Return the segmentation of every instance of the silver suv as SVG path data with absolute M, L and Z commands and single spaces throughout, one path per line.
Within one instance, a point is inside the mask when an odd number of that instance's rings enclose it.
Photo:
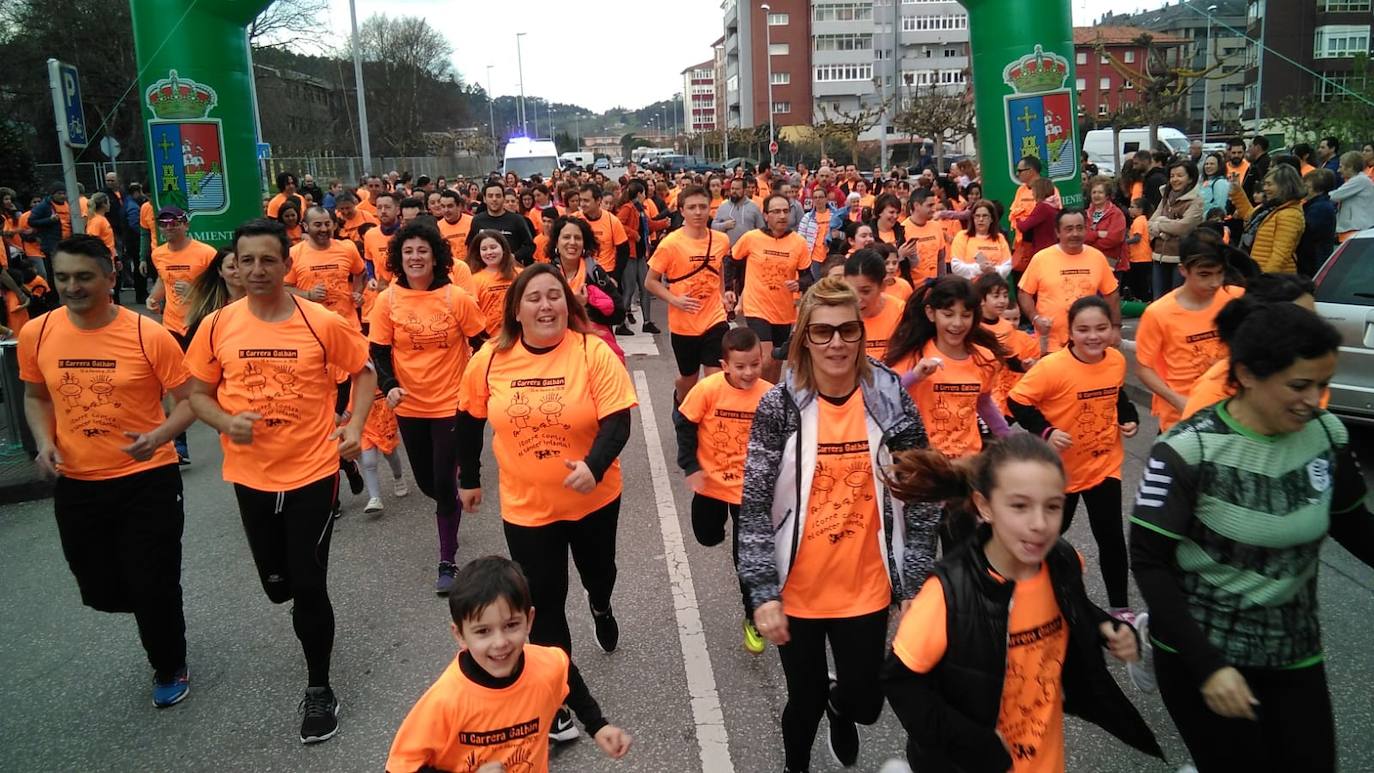
M 1342 338 L 1335 377 L 1330 386 L 1331 394 L 1329 409 L 1353 423 L 1374 425 L 1374 227 L 1358 233 L 1339 246 L 1315 277 L 1317 312 L 1340 332 Z

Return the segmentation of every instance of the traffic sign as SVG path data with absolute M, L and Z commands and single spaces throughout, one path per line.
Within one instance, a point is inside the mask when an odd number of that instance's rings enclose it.
M 779 147 L 777 141 L 771 141 L 769 145 L 769 151 L 771 155 L 776 155 Z
M 261 160 L 270 159 L 272 156 L 270 143 L 263 143 L 259 142 L 256 146 L 257 159 Z
M 115 138 L 107 135 L 101 139 L 99 146 L 101 151 L 111 160 L 116 160 L 121 151 L 121 146 Z
M 60 138 L 73 148 L 83 149 L 89 144 L 81 99 L 77 67 L 50 58 L 49 63 L 50 77 L 58 92 L 54 103 L 60 108 L 57 123 Z

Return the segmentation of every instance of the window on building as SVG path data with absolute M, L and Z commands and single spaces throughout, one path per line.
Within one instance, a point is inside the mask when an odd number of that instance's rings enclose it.
M 1082 92 L 1086 90 L 1086 79 L 1082 78 L 1077 78 L 1075 85 L 1077 91 Z
M 817 35 L 813 37 L 815 51 L 873 50 L 873 34 L 834 34 L 832 35 Z
M 771 81 L 773 85 L 786 85 L 790 84 L 790 73 L 786 72 L 774 72 L 772 75 Z
M 1350 91 L 1363 90 L 1366 85 L 1366 77 L 1350 72 L 1324 72 L 1322 78 L 1318 78 L 1315 85 L 1315 91 L 1322 102 L 1341 101 L 1350 98 Z
M 1318 10 L 1328 12 L 1367 12 L 1371 11 L 1371 4 L 1370 0 L 1318 0 Z
M 967 14 L 959 13 L 955 14 L 911 16 L 903 17 L 901 21 L 902 30 L 906 32 L 920 31 L 962 30 L 967 28 Z
M 773 113 L 778 114 L 786 114 L 791 112 L 791 105 L 790 101 L 775 101 L 773 104 Z
M 1370 27 L 1366 25 L 1324 25 L 1316 28 L 1314 38 L 1314 57 L 1318 59 L 1327 58 L 1342 58 L 1369 53 Z
M 769 46 L 769 56 L 779 56 L 788 55 L 790 52 L 790 45 L 787 43 L 774 43 Z
M 1102 54 L 1099 58 L 1099 64 L 1106 65 L 1110 64 L 1110 60 L 1107 54 Z
M 1126 63 L 1135 63 L 1135 50 L 1127 50 L 1123 56 L 1123 61 Z
M 1099 80 L 1099 90 L 1110 90 L 1111 84 L 1110 77 L 1101 77 Z
M 954 58 L 959 57 L 961 52 L 958 48 L 950 48 L 946 47 L 948 48 L 943 49 L 943 56 L 946 58 Z
M 1076 55 L 1076 65 L 1087 65 L 1087 52 L 1078 52 Z
M 1134 88 L 1133 82 L 1128 79 L 1123 82 L 1123 89 L 1128 90 L 1133 90 Z
M 814 68 L 814 78 L 815 82 L 862 81 L 871 80 L 873 76 L 873 64 L 837 64 L 835 65 L 819 65 Z
M 1097 110 L 1099 116 L 1106 116 L 1108 113 L 1108 107 L 1105 102 L 1098 104 L 1098 112 Z
M 788 13 L 769 13 L 767 17 L 767 22 L 769 26 L 785 26 L 789 24 L 789 20 L 790 18 Z
M 817 5 L 812 7 L 812 20 L 818 22 L 841 21 L 869 21 L 873 19 L 872 4 L 851 2 L 850 3 Z

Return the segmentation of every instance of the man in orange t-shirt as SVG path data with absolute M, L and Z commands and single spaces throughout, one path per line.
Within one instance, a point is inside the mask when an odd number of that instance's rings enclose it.
M 473 219 L 468 213 L 462 193 L 447 188 L 439 193 L 444 217 L 436 222 L 440 233 L 448 243 L 455 262 L 465 261 L 467 253 L 467 243 Z
M 747 325 L 757 333 L 771 355 L 765 365 L 764 378 L 775 384 L 780 374 L 785 352 L 779 351 L 790 339 L 796 316 L 796 299 L 812 282 L 810 249 L 803 238 L 787 227 L 791 210 L 789 198 L 780 194 L 772 194 L 765 201 L 767 230 L 760 229 L 748 232 L 737 241 L 725 263 L 725 292 L 735 294 Z
M 601 206 L 602 189 L 594 183 L 586 183 L 579 190 L 580 210 L 574 216 L 582 218 L 590 225 L 597 242 L 598 249 L 595 259 L 598 264 L 620 284 L 623 269 L 629 258 L 630 250 L 628 238 L 623 225 L 617 217 L 604 211 Z
M 337 221 L 337 238 L 356 242 L 361 239 L 360 234 L 365 224 L 378 224 L 375 204 L 368 210 L 364 210 L 353 195 L 345 192 L 336 197 L 335 214 Z
M 288 237 L 282 224 L 260 218 L 237 228 L 233 247 L 248 296 L 209 315 L 198 328 L 185 358 L 192 380 L 191 405 L 197 416 L 221 434 L 224 479 L 233 484 L 247 538 L 265 593 L 273 603 L 293 602 L 292 621 L 309 669 L 299 738 L 306 744 L 327 740 L 337 732 L 338 703 L 329 684 L 329 665 L 335 626 L 326 580 L 340 458 L 353 459 L 360 453 L 361 436 L 376 390 L 376 376 L 369 363 L 367 343 L 353 323 L 288 293 L 284 281 L 291 266 Z M 351 418 L 341 427 L 336 421 L 336 372 L 351 376 Z
M 1014 257 L 1018 247 L 1024 238 L 1020 231 L 1015 230 L 1014 224 L 1020 219 L 1026 217 L 1034 209 L 1036 201 L 1030 185 L 1041 176 L 1042 166 L 1040 161 L 1037 157 L 1028 155 L 1021 158 L 1018 162 L 1016 168 L 1017 177 L 1021 183 L 1016 192 L 1007 214 L 1008 222 L 1013 224 L 1013 240 L 1012 251 Z
M 909 252 L 902 257 L 910 262 L 911 272 L 910 281 L 914 287 L 927 279 L 934 279 L 944 272 L 943 268 L 947 263 L 945 231 L 942 225 L 932 219 L 932 210 L 928 201 L 930 194 L 926 189 L 916 189 L 909 199 L 910 215 L 902 224 L 906 244 L 899 246 L 899 253 L 911 249 L 908 245 L 914 246 L 914 253 Z
M 180 580 L 183 522 L 182 481 L 171 439 L 195 420 L 188 404 L 189 380 L 180 349 L 168 331 L 111 301 L 115 277 L 112 255 L 98 238 L 80 234 L 58 243 L 53 262 L 56 286 L 65 306 L 37 318 L 21 331 L 19 342 L 20 379 L 26 383 L 25 413 L 38 447 L 36 462 L 43 474 L 56 478 L 53 502 L 60 541 L 85 605 L 101 611 L 134 613 L 150 665 L 154 668 L 153 705 L 167 708 L 188 695 L 185 631 Z M 170 416 L 164 416 L 160 401 L 164 393 L 172 393 L 176 404 Z
M 277 218 L 281 208 L 287 201 L 294 201 L 299 209 L 304 209 L 304 203 L 302 199 L 297 193 L 298 186 L 296 176 L 289 172 L 280 172 L 276 177 L 276 186 L 279 192 L 266 204 L 266 215 L 270 218 Z
M 151 262 L 156 267 L 158 277 L 148 299 L 149 311 L 162 311 L 163 325 L 173 333 L 184 350 L 188 342 L 186 318 L 191 287 L 194 281 L 212 262 L 216 252 L 214 247 L 189 237 L 187 213 L 177 207 L 165 206 L 158 212 L 158 224 L 167 241 L 151 252 Z M 143 271 L 145 275 L 150 272 L 145 264 Z
M 366 267 L 354 242 L 333 238 L 333 220 L 322 207 L 312 207 L 304 216 L 308 238 L 290 248 L 291 266 L 285 277 L 285 283 L 295 294 L 325 306 L 351 323 L 355 329 L 362 330 L 357 308 L 361 305 Z
M 1018 303 L 1025 318 L 1030 319 L 1041 336 L 1048 336 L 1048 351 L 1057 351 L 1068 342 L 1068 310 L 1077 299 L 1099 293 L 1108 303 L 1118 342 L 1121 325 L 1118 284 L 1111 266 L 1100 251 L 1084 243 L 1086 232 L 1086 217 L 1082 210 L 1066 209 L 1059 212 L 1056 227 L 1059 243 L 1043 249 L 1033 257 L 1019 281 Z

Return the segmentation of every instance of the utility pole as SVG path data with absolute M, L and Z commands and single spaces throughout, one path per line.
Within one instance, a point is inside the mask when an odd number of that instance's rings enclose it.
M 351 25 L 352 29 L 352 43 L 360 134 L 361 151 L 363 158 L 363 172 L 369 172 L 372 157 L 369 136 L 364 83 L 356 15 L 356 0 L 349 0 Z
M 520 92 L 520 118 L 522 126 L 522 135 L 528 136 L 528 131 L 526 121 L 525 92 L 524 93 L 523 71 L 521 47 L 521 39 L 526 33 L 521 32 L 516 33 L 517 51 L 517 61 Z
M 491 89 L 491 77 L 492 65 L 486 65 L 487 77 L 487 93 L 489 105 L 489 125 L 491 137 L 491 143 L 493 159 L 493 169 L 496 165 L 497 149 L 497 143 L 494 119 L 494 101 L 495 97 Z
M 1262 100 L 1264 80 L 1264 66 L 1266 50 L 1267 13 L 1261 19 L 1261 26 L 1259 42 L 1257 81 L 1255 111 L 1255 134 L 1259 135 L 1262 131 Z
M 776 156 L 772 151 L 776 139 L 774 123 L 774 114 L 771 42 L 771 27 L 768 22 L 770 7 L 769 3 L 764 3 L 760 6 L 763 11 L 766 41 L 766 48 L 765 52 L 767 65 L 767 92 L 769 127 L 769 133 L 770 169 L 776 165 Z
M 1218 6 L 1214 4 L 1207 7 L 1207 23 L 1202 68 L 1205 72 L 1210 63 L 1212 16 Z M 1203 113 L 1201 141 L 1205 147 L 1207 140 L 1209 118 L 1208 109 L 1210 87 L 1206 76 L 1202 79 L 1203 89 Z
M 728 77 L 718 81 L 720 93 L 715 97 L 723 102 L 723 108 L 720 112 L 721 118 L 720 128 L 722 136 L 722 163 L 730 158 L 729 149 L 729 109 L 728 86 Z M 728 60 L 728 27 L 725 32 L 722 45 L 727 47 L 722 54 L 723 63 Z

